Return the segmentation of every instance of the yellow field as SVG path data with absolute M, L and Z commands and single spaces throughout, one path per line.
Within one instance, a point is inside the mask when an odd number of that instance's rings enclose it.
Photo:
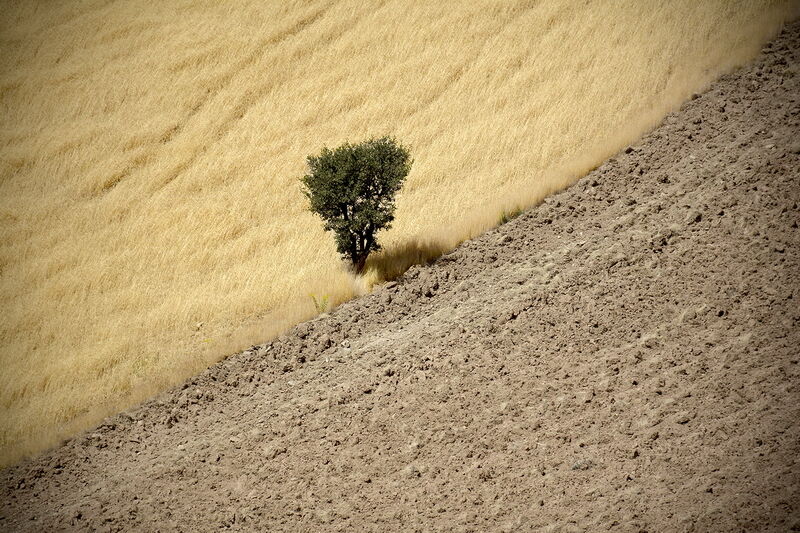
M 184 378 L 242 345 L 261 342 L 290 324 L 316 313 L 310 294 L 340 303 L 415 260 L 436 254 L 497 223 L 501 211 L 529 205 L 564 186 L 654 125 L 663 115 L 720 74 L 751 58 L 796 7 L 786 2 L 577 2 L 301 2 L 99 1 L 42 3 L 25 0 L 4 6 L 0 24 L 0 369 L 0 464 L 8 464 Z M 400 199 L 394 228 L 381 237 L 387 251 L 371 263 L 365 281 L 347 275 L 318 219 L 307 213 L 298 182 L 307 156 L 323 147 L 389 133 L 411 146 L 415 164 Z

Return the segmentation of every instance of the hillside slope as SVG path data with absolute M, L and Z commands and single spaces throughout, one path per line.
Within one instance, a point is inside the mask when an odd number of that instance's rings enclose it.
M 392 134 L 411 147 L 415 163 L 400 196 L 394 228 L 379 237 L 386 251 L 368 264 L 367 284 L 436 255 L 496 224 L 501 211 L 530 206 L 583 174 L 657 124 L 664 115 L 733 67 L 747 63 L 800 7 L 793 0 L 619 1 L 602 6 L 569 0 L 474 0 L 463 2 L 329 0 L 143 1 L 77 0 L 45 3 L 5 0 L 0 27 L 0 368 L 0 466 L 13 463 L 178 383 L 233 352 L 267 340 L 317 313 L 310 294 L 337 304 L 365 290 L 343 267 L 320 220 L 309 212 L 298 183 L 308 155 L 344 142 Z
M 414 267 L 404 277 L 266 344 L 228 358 L 190 381 L 37 458 L 1 472 L 0 530 L 72 529 L 357 531 L 492 530 L 603 531 L 783 531 L 800 528 L 800 327 L 800 143 L 800 25 L 793 24 L 752 65 L 715 83 L 709 91 L 668 116 L 656 130 L 544 204 L 446 255 L 429 267 Z

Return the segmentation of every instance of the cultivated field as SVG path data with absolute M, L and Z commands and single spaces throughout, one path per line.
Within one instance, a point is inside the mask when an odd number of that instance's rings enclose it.
M 437 253 L 497 223 L 502 212 L 528 205 L 566 185 L 654 125 L 664 114 L 724 72 L 750 59 L 792 13 L 788 2 L 642 2 L 633 0 L 595 7 L 563 1 L 543 3 L 271 2 L 4 2 L 0 26 L 0 237 L 0 464 L 9 463 L 189 375 L 241 346 L 265 340 L 286 326 L 316 312 L 311 296 L 337 304 L 415 261 Z M 303 173 L 305 156 L 324 146 L 391 133 L 412 147 L 415 164 L 398 204 L 396 227 L 382 237 L 387 252 L 373 261 L 364 280 L 355 280 L 343 270 L 319 221 L 305 211 L 297 179 Z

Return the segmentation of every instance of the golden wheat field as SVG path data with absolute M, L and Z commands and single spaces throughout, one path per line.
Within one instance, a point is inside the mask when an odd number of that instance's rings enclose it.
M 722 73 L 748 60 L 797 8 L 789 2 L 696 1 L 543 2 L 258 2 L 89 0 L 78 2 L 3 2 L 0 23 L 0 369 L 0 464 L 9 464 L 187 377 L 241 346 L 256 343 L 317 312 L 312 296 L 334 305 L 401 271 L 412 262 L 427 259 L 496 224 L 502 212 L 534 204 L 551 191 L 562 188 L 655 124 L 667 112 Z M 308 213 L 298 184 L 307 156 L 323 147 L 388 133 L 411 147 L 415 163 L 400 198 L 394 228 L 379 237 L 386 250 L 370 262 L 364 279 L 346 273 L 318 219 Z

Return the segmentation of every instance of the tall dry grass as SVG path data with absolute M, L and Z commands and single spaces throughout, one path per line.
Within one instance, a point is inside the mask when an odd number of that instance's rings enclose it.
M 59 3 L 5 2 L 0 20 L 0 344 L 0 465 L 9 463 L 195 372 L 242 344 L 254 343 L 315 312 L 311 294 L 337 304 L 413 261 L 424 260 L 495 224 L 501 211 L 526 206 L 559 189 L 653 126 L 665 113 L 723 72 L 751 58 L 795 8 L 787 2 L 706 1 L 534 2 L 292 2 L 88 1 Z M 319 220 L 306 212 L 296 179 L 304 172 L 304 157 L 320 148 L 390 133 L 412 146 L 415 165 L 399 200 L 395 228 L 381 236 L 387 252 L 373 259 L 366 281 L 353 280 L 342 268 Z

